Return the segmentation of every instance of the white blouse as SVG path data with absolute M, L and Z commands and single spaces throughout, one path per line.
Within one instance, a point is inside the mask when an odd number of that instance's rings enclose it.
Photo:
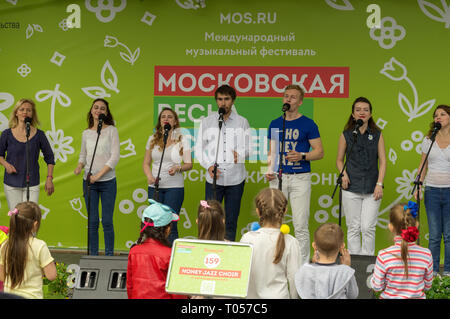
M 117 128 L 112 125 L 102 129 L 99 138 L 94 161 L 92 168 L 91 175 L 97 174 L 106 165 L 112 169 L 102 176 L 98 181 L 107 181 L 115 178 L 115 167 L 119 161 L 120 153 L 120 142 Z M 82 143 L 79 158 L 79 163 L 84 163 L 84 179 L 86 179 L 91 164 L 96 141 L 97 139 L 97 130 L 85 129 L 82 134 Z
M 289 234 L 285 235 L 285 249 L 282 258 L 278 264 L 273 263 L 278 237 L 280 233 L 280 229 L 270 228 L 261 228 L 256 231 L 251 231 L 244 234 L 240 241 L 253 244 L 253 251 L 251 271 L 247 298 L 252 299 L 294 299 L 299 298 L 295 285 L 295 274 L 301 266 L 300 255 L 300 248 L 298 240 Z
M 443 149 L 441 149 L 436 141 L 433 145 L 428 158 L 428 170 L 425 178 L 425 182 L 426 186 L 437 187 L 442 188 L 446 187 L 450 187 L 450 145 Z M 422 143 L 422 152 L 426 154 L 431 144 L 431 140 L 426 136 Z
M 189 142 L 185 136 L 181 135 L 181 141 L 172 144 L 166 147 L 160 173 L 160 177 L 159 188 L 179 188 L 184 187 L 184 178 L 182 172 L 176 172 L 172 177 L 169 173 L 169 169 L 175 166 L 183 165 L 182 163 L 191 163 L 191 148 Z M 162 150 L 159 146 L 155 145 L 151 151 L 152 167 L 152 174 L 155 179 L 157 177 L 162 155 Z M 146 150 L 150 150 L 150 145 L 153 135 L 151 135 L 148 139 L 146 146 Z M 181 146 L 184 154 L 180 155 Z M 149 187 L 154 187 L 154 184 L 150 184 Z

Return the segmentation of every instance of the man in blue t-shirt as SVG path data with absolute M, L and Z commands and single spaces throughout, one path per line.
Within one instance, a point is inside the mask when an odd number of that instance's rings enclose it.
M 271 188 L 279 188 L 279 180 L 277 177 L 281 176 L 282 190 L 284 194 L 289 201 L 291 206 L 295 236 L 300 243 L 302 264 L 309 261 L 310 253 L 310 238 L 308 226 L 310 211 L 311 179 L 311 173 L 310 161 L 322 159 L 324 155 L 322 144 L 318 128 L 314 121 L 298 112 L 299 108 L 302 104 L 304 95 L 303 89 L 298 85 L 290 85 L 286 87 L 283 97 L 283 104 L 291 106 L 285 113 L 284 144 L 283 141 L 283 115 L 271 122 L 268 131 L 268 136 L 270 148 L 268 159 L 268 169 L 266 176 Z M 281 175 L 279 164 L 281 156 Z

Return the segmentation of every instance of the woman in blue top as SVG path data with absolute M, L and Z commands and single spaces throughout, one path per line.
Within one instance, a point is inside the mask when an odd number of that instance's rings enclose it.
M 38 204 L 40 179 L 39 168 L 39 155 L 41 150 L 44 156 L 44 160 L 47 164 L 47 175 L 45 185 L 45 190 L 49 196 L 54 192 L 53 177 L 53 171 L 55 163 L 53 152 L 45 134 L 42 130 L 37 129 L 39 122 L 34 101 L 27 99 L 20 99 L 15 106 L 10 116 L 9 125 L 10 128 L 3 131 L 0 138 L 0 164 L 5 167 L 4 182 L 4 190 L 10 211 L 19 203 L 27 200 L 27 180 L 26 145 L 27 143 L 25 118 L 31 118 L 30 129 L 30 134 L 28 139 L 29 167 L 29 200 Z
M 370 255 L 375 255 L 375 233 L 379 208 L 383 194 L 383 183 L 386 167 L 384 140 L 380 130 L 375 123 L 372 117 L 372 106 L 368 98 L 360 97 L 353 102 L 351 114 L 340 137 L 336 163 L 338 170 L 342 171 L 344 164 L 344 158 L 347 157 L 347 166 L 343 173 L 342 182 L 342 203 L 348 230 L 347 238 L 348 242 L 348 249 L 351 254 Z M 363 124 L 357 129 L 355 125 L 360 118 Z

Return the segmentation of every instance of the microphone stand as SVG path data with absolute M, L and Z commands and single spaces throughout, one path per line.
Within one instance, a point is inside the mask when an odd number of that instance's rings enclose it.
M 101 133 L 102 123 L 103 121 L 98 124 L 97 131 L 97 136 L 92 158 L 87 176 L 87 181 L 86 179 L 87 185 L 87 199 L 88 207 L 87 205 L 88 225 L 87 248 L 87 254 L 90 255 L 89 247 L 90 241 L 89 227 L 91 216 L 90 212 L 91 196 L 90 189 L 91 185 L 90 180 L 92 169 L 93 164 L 95 157 L 97 147 L 99 139 Z
M 279 160 L 278 179 L 278 188 L 281 192 L 282 190 L 282 176 L 283 168 L 282 170 L 283 162 L 283 157 L 285 149 L 285 134 L 286 114 L 286 110 L 283 109 L 283 118 L 282 131 L 282 135 L 281 142 L 282 144 L 280 148 L 279 155 Z
M 30 124 L 28 121 L 26 124 L 26 194 L 27 202 L 29 201 L 30 193 L 30 183 L 29 164 L 29 144 L 30 128 Z
M 341 226 L 342 212 L 342 181 L 343 173 L 346 168 L 348 160 L 350 156 L 354 145 L 356 144 L 357 140 L 357 131 L 356 129 L 353 133 L 353 142 L 350 146 L 349 150 L 346 154 L 343 168 L 342 169 L 337 180 L 333 193 L 331 198 L 333 199 L 338 186 L 339 186 L 339 226 Z
M 437 135 L 438 130 L 436 130 L 429 139 L 432 141 L 428 150 L 426 156 L 419 172 L 414 182 L 414 186 L 412 190 L 411 195 L 413 195 L 417 187 L 418 192 L 417 193 L 417 201 L 416 201 L 418 209 L 417 212 L 417 217 L 416 219 L 418 223 L 419 221 L 419 225 L 418 229 L 420 230 L 420 204 L 421 200 L 420 196 L 421 186 L 424 183 L 420 181 L 422 173 L 426 163 L 427 163 L 430 152 L 435 141 L 436 133 Z M 420 235 L 419 235 L 417 240 L 417 244 L 420 245 Z
M 218 158 L 219 144 L 221 134 L 221 130 L 223 122 L 223 114 L 221 113 L 219 113 L 219 130 L 218 134 L 216 151 L 215 160 L 213 171 L 213 196 L 216 201 L 217 199 L 217 193 L 216 189 L 217 177 L 217 170 L 218 166 L 217 162 Z
M 163 160 L 165 152 L 168 137 L 168 133 L 170 129 L 168 131 L 165 127 L 164 132 L 163 145 L 163 149 L 161 158 L 157 175 L 154 185 L 155 185 L 155 191 L 153 197 L 154 200 L 159 202 L 159 186 L 160 174 Z

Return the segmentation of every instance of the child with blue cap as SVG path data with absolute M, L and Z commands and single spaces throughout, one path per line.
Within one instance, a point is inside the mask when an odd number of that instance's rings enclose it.
M 177 299 L 188 298 L 185 296 L 169 294 L 165 291 L 165 286 L 171 255 L 171 248 L 168 239 L 172 221 L 179 221 L 179 216 L 168 206 L 160 203 L 150 198 L 149 201 L 150 205 L 142 213 L 140 236 L 136 244 L 132 246 L 128 257 L 127 276 L 127 293 L 129 299 Z

